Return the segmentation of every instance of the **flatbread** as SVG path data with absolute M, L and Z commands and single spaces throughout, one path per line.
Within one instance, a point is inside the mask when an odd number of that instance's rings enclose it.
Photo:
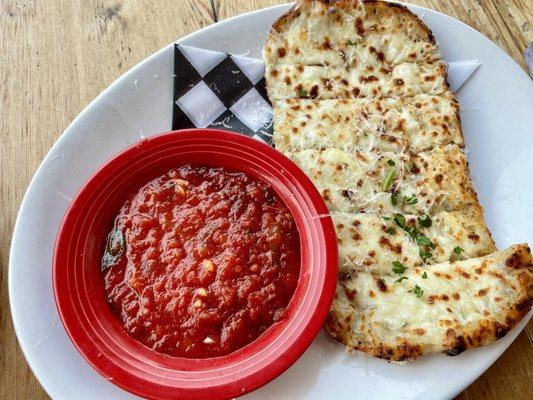
M 468 348 L 487 344 L 502 336 L 522 318 L 531 307 L 532 289 L 531 255 L 526 244 L 498 252 L 483 218 L 483 212 L 470 179 L 459 115 L 459 104 L 447 83 L 447 65 L 442 59 L 430 30 L 404 6 L 383 1 L 328 0 L 301 0 L 275 23 L 264 47 L 267 92 L 274 109 L 274 145 L 290 157 L 308 174 L 327 204 L 336 227 L 340 257 L 338 288 L 326 328 L 332 337 L 345 344 L 348 351 L 360 350 L 374 356 L 396 361 L 410 360 L 425 354 L 442 351 L 454 355 Z
M 346 345 L 347 351 L 352 352 L 358 350 L 388 360 L 403 361 L 417 358 L 427 353 L 442 352 L 451 355 L 456 355 L 469 348 L 488 344 L 503 336 L 527 314 L 532 305 L 533 271 L 531 253 L 527 245 L 521 244 L 483 257 L 454 262 L 448 262 L 410 269 L 404 273 L 405 279 L 398 283 L 398 276 L 384 275 L 379 276 L 364 272 L 344 275 L 339 281 L 335 299 L 326 328 L 330 335 Z

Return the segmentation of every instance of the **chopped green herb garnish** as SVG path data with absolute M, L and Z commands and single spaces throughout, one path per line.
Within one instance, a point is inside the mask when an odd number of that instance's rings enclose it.
M 394 161 L 390 159 L 387 161 L 387 164 L 390 166 L 394 166 L 396 165 L 395 161 Z
M 425 270 L 423 274 L 422 273 L 422 278 L 425 279 L 427 279 L 427 273 Z
M 418 203 L 418 199 L 415 196 L 405 197 L 405 202 L 410 205 L 412 205 Z
M 392 218 L 390 217 L 383 216 L 382 218 L 385 220 L 390 221 L 388 220 L 392 220 Z
M 399 227 L 404 228 L 405 228 L 405 225 L 406 221 L 404 216 L 398 213 L 394 215 L 394 220 Z
M 424 250 L 422 249 L 420 249 L 419 253 L 421 257 L 424 262 L 428 259 L 432 257 L 432 253 Z
M 406 269 L 406 268 L 401 262 L 397 261 L 394 261 L 392 262 L 393 266 L 392 271 L 397 274 L 402 274 Z
M 428 246 L 432 247 L 434 246 L 432 242 L 424 235 L 420 233 L 418 233 L 417 235 L 416 233 L 415 239 L 419 246 Z
M 394 282 L 399 283 L 400 283 L 404 280 L 410 279 L 408 277 L 404 276 L 400 276 L 401 277 Z
M 430 217 L 428 216 L 427 216 L 423 218 L 418 217 L 418 221 L 421 226 L 424 227 L 428 227 L 428 228 L 432 226 L 432 221 Z
M 306 90 L 300 89 L 298 93 L 298 96 L 301 98 L 308 97 L 308 92 Z
M 354 46 L 357 44 L 351 41 L 352 40 L 347 40 L 346 43 L 347 46 Z
M 391 234 L 395 234 L 396 232 L 396 230 L 392 227 L 388 227 L 386 230 L 387 233 Z
M 392 186 L 393 181 L 396 174 L 396 170 L 395 169 L 391 169 L 388 173 L 383 183 L 383 191 L 388 191 Z
M 463 250 L 461 247 L 457 246 L 454 249 L 454 253 L 458 255 L 460 255 Z
M 393 192 L 395 193 L 391 193 L 391 203 L 392 205 L 396 205 L 398 204 L 401 197 L 399 193 L 400 192 Z
M 423 295 L 424 291 L 416 284 L 415 284 L 414 288 L 410 290 L 408 290 L 408 293 L 412 293 L 418 297 L 421 297 Z

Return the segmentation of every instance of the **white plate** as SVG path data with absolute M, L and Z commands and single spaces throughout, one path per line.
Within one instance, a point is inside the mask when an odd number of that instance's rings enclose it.
M 171 126 L 173 48 L 170 44 L 123 75 L 89 105 L 66 130 L 44 159 L 30 185 L 20 208 L 12 243 L 9 270 L 9 290 L 13 320 L 18 338 L 29 365 L 48 394 L 55 399 L 125 399 L 133 397 L 93 371 L 74 348 L 60 322 L 54 302 L 51 281 L 51 265 L 53 245 L 60 222 L 71 198 L 94 170 L 113 155 L 141 137 L 169 130 Z M 486 211 L 487 222 L 500 249 L 519 242 L 533 243 L 533 138 L 531 128 L 533 113 L 533 84 L 523 70 L 505 53 L 481 34 L 461 22 L 450 17 L 424 8 L 410 6 L 433 30 L 439 42 L 444 58 L 449 61 L 480 59 L 483 65 L 463 87 L 459 94 L 463 109 L 461 116 L 468 149 L 473 182 Z M 245 397 L 251 399 L 304 399 L 347 398 L 398 399 L 451 398 L 464 389 L 489 367 L 513 341 L 532 314 L 498 342 L 480 349 L 470 350 L 456 357 L 436 355 L 405 365 L 397 365 L 363 356 L 347 356 L 341 347 L 321 334 L 298 362 L 276 380 Z M 267 32 L 272 23 L 289 6 L 279 6 L 239 16 L 205 28 L 180 40 L 182 44 L 258 57 Z

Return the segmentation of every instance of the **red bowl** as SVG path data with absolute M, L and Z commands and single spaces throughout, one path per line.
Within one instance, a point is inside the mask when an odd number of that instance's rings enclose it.
M 120 387 L 143 397 L 157 399 L 223 399 L 242 395 L 270 381 L 287 369 L 308 347 L 323 325 L 334 295 L 337 271 L 337 246 L 333 225 L 323 200 L 307 176 L 290 160 L 269 146 L 249 137 L 224 131 L 205 129 L 193 129 L 167 133 L 143 140 L 114 157 L 97 171 L 85 184 L 71 203 L 60 228 L 55 247 L 53 266 L 53 283 L 56 302 L 64 327 L 77 349 L 94 369 Z M 191 359 L 172 357 L 155 352 L 131 338 L 124 330 L 106 302 L 100 266 L 106 235 L 122 203 L 148 181 L 184 164 L 221 167 L 244 172 L 269 183 L 288 206 L 295 220 L 300 237 L 301 263 L 299 282 L 288 308 L 287 318 L 271 327 L 252 343 L 226 356 L 206 359 Z

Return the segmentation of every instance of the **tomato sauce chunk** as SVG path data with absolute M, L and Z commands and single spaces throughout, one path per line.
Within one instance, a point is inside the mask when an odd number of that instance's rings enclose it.
M 232 172 L 219 168 L 197 167 L 188 165 L 171 171 L 145 185 L 123 205 L 108 236 L 102 264 L 105 291 L 107 300 L 126 332 L 136 340 L 155 351 L 173 356 L 192 358 L 205 358 L 228 354 L 252 342 L 273 324 L 285 318 L 286 309 L 298 282 L 300 262 L 299 238 L 295 223 L 288 209 L 269 185 L 242 172 Z

